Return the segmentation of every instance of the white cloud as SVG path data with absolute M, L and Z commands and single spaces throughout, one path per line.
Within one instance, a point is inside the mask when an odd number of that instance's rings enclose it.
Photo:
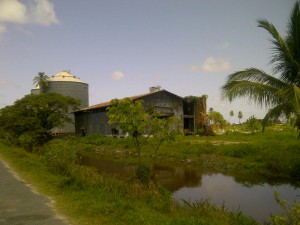
M 231 66 L 230 62 L 227 60 L 229 59 L 221 58 L 207 57 L 201 65 L 201 71 L 210 73 L 217 72 L 222 72 L 230 70 Z
M 222 72 L 230 70 L 231 66 L 231 64 L 228 59 L 224 58 L 219 58 L 211 57 L 212 56 L 208 57 L 199 65 L 196 64 L 191 66 L 190 67 L 188 71 L 194 73 L 204 72 L 209 73 Z
M 17 0 L 0 0 L 0 13 L 1 11 L 0 18 L 0 22 L 6 22 L 17 23 L 22 24 L 27 22 L 27 10 L 26 6 Z
M 122 80 L 125 76 L 123 72 L 119 71 L 114 71 L 111 76 L 112 79 L 116 81 Z
M 53 4 L 51 3 L 47 0 L 34 0 L 35 3 L 31 9 L 32 10 L 30 14 L 31 22 L 43 25 L 48 26 L 52 24 L 58 24 L 59 22 L 57 18 L 55 13 Z
M 55 13 L 53 4 L 47 0 L 31 0 L 27 6 L 19 0 L 0 0 L 0 33 L 6 32 L 8 23 L 19 24 L 39 24 L 44 26 L 48 26 L 52 24 L 58 24 L 59 22 L 57 18 Z

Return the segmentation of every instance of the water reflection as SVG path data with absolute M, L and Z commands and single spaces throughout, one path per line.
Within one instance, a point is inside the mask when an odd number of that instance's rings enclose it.
M 245 214 L 250 216 L 260 222 L 267 221 L 270 217 L 270 213 L 276 214 L 280 214 L 280 208 L 275 202 L 273 194 L 276 189 L 280 192 L 280 197 L 291 202 L 294 200 L 300 202 L 300 198 L 296 196 L 300 194 L 299 183 L 296 181 L 285 179 L 273 179 L 254 175 L 250 176 L 228 176 L 221 174 L 207 174 L 199 170 L 184 168 L 177 166 L 168 166 L 161 163 L 154 163 L 152 166 L 156 178 L 159 183 L 173 193 L 174 199 L 182 205 L 184 200 L 188 201 L 191 203 L 205 199 L 209 199 L 211 203 L 221 206 L 225 201 L 225 206 L 230 210 L 240 210 Z M 136 165 L 102 160 L 90 157 L 82 157 L 82 164 L 95 167 L 99 172 L 111 174 L 118 176 L 125 177 L 134 175 Z
M 155 175 L 156 178 L 159 183 L 170 191 L 173 192 L 179 189 L 184 186 L 193 187 L 195 187 L 201 185 L 201 174 L 193 170 L 190 170 L 184 169 L 180 167 L 176 167 L 164 166 L 157 164 L 154 163 L 152 167 L 154 171 Z
M 240 210 L 245 214 L 254 218 L 261 223 L 269 220 L 270 213 L 276 214 L 280 214 L 281 210 L 279 206 L 275 202 L 273 194 L 276 189 L 280 192 L 280 197 L 289 201 L 292 202 L 297 199 L 296 195 L 300 193 L 300 190 L 291 185 L 286 184 L 280 185 L 273 185 L 266 183 L 257 185 L 251 184 L 251 187 L 236 182 L 234 178 L 229 176 L 225 176 L 221 174 L 214 174 L 212 175 L 206 175 L 202 176 L 202 185 L 197 187 L 183 187 L 173 193 L 174 199 L 182 204 L 183 199 L 192 203 L 198 201 L 205 199 L 209 199 L 211 203 L 217 204 L 220 208 L 224 202 L 228 210 L 233 210 L 235 211 Z

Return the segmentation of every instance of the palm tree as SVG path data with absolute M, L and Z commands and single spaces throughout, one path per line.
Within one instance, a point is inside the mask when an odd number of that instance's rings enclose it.
M 234 116 L 234 111 L 232 110 L 228 113 L 230 114 L 230 118 Z
M 285 38 L 282 38 L 274 26 L 274 25 L 265 20 L 258 20 L 258 26 L 266 30 L 272 37 L 271 41 L 272 47 L 272 53 L 270 63 L 273 67 L 273 75 L 267 74 L 262 70 L 255 68 L 249 68 L 229 75 L 225 84 L 221 89 L 223 97 L 229 99 L 230 102 L 239 97 L 248 97 L 249 101 L 252 101 L 261 106 L 264 106 L 269 109 L 264 118 L 264 125 L 270 119 L 276 119 L 283 115 L 287 116 L 292 115 L 296 115 L 298 129 L 300 129 L 300 7 L 299 2 L 296 2 L 290 16 L 287 26 L 287 33 Z
M 40 90 L 40 93 L 44 93 L 45 91 L 48 87 L 48 81 L 49 77 L 43 72 L 39 72 L 37 76 L 34 77 L 33 82 L 34 85 L 39 86 Z
M 238 113 L 239 123 L 240 125 L 240 120 L 242 119 L 243 115 L 243 114 L 240 110 Z

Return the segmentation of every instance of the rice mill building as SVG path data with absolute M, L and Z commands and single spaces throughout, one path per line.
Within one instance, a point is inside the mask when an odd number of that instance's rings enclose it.
M 73 75 L 68 70 L 64 70 L 54 75 L 47 80 L 48 87 L 42 92 L 47 93 L 58 93 L 65 96 L 69 96 L 80 100 L 80 108 L 85 108 L 89 106 L 89 97 L 88 84 L 84 82 L 77 77 Z M 75 128 L 74 124 L 68 123 L 67 123 L 61 128 L 55 128 L 51 131 L 54 133 L 73 133 L 75 132 Z M 32 95 L 33 94 L 40 94 L 41 92 L 39 86 L 35 87 L 37 88 L 31 90 Z M 75 121 L 74 115 L 70 111 L 70 117 Z
M 185 133 L 195 133 L 200 126 L 200 119 L 199 117 L 200 113 L 199 109 L 203 108 L 201 102 L 205 103 L 206 108 L 206 100 L 205 96 L 199 97 L 189 97 L 183 98 L 165 90 L 161 90 L 159 86 L 151 87 L 149 92 L 141 95 L 130 97 L 133 100 L 143 100 L 143 104 L 145 111 L 151 109 L 155 111 L 160 113 L 161 116 L 165 117 L 169 117 L 173 116 L 179 118 L 181 122 L 181 129 L 183 129 Z M 100 133 L 104 135 L 115 135 L 116 130 L 114 125 L 108 124 L 107 109 L 111 102 L 105 102 L 84 108 L 74 112 L 75 118 L 75 133 L 82 135 L 94 133 Z

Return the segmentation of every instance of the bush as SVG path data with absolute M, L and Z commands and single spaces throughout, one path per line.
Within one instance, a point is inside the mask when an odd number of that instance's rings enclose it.
M 36 131 L 28 131 L 19 136 L 18 140 L 21 147 L 30 152 L 36 147 L 44 145 L 45 143 L 51 139 L 51 135 L 49 133 Z
M 251 155 L 255 155 L 255 154 L 257 151 L 255 147 L 251 145 L 247 144 L 241 144 L 234 146 L 230 146 L 230 147 L 225 153 L 225 155 L 236 158 L 243 158 Z
M 60 145 L 48 147 L 45 147 L 44 152 L 44 157 L 46 165 L 48 166 L 51 172 L 62 174 L 68 174 L 69 170 L 69 166 L 70 167 L 75 164 L 79 161 L 78 157 L 74 148 L 70 147 L 66 144 L 62 144 Z
M 278 205 L 282 208 L 283 212 L 281 215 L 271 215 L 272 224 L 275 225 L 284 225 L 288 224 L 293 225 L 299 225 L 300 223 L 300 204 L 295 202 L 293 203 L 295 204 L 291 205 L 285 200 L 281 200 L 279 197 L 279 192 L 275 191 L 274 195 L 275 197 L 275 199 Z
M 144 184 L 149 184 L 150 181 L 154 179 L 154 175 L 155 177 L 153 170 L 149 167 L 151 166 L 145 165 L 139 165 L 136 170 L 136 177 Z

